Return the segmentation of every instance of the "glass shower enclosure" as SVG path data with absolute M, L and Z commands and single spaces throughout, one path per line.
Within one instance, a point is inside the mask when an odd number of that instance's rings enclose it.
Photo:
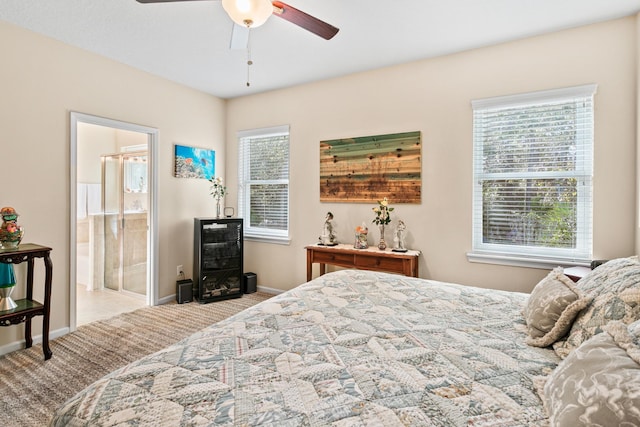
M 146 150 L 136 152 L 126 152 L 101 156 L 102 166 L 102 196 L 104 236 L 104 287 L 111 290 L 129 292 L 140 295 L 146 295 L 147 286 L 148 194 L 147 188 L 148 178 L 148 158 Z

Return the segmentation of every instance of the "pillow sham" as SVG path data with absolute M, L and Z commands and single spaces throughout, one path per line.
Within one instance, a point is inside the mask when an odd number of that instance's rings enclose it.
M 629 281 L 629 275 L 633 276 L 640 263 L 636 255 L 631 257 L 614 259 L 600 265 L 594 269 L 588 274 L 577 282 L 577 287 L 595 297 L 599 295 L 609 293 L 619 286 L 626 287 Z
M 558 267 L 552 271 L 535 286 L 528 300 L 523 312 L 529 335 L 525 342 L 531 346 L 544 347 L 549 346 L 562 337 L 570 330 L 573 321 L 578 314 L 582 310 L 590 303 L 592 298 L 587 296 L 574 285 L 573 281 L 563 274 L 562 268 Z
M 562 358 L 568 357 L 569 353 L 593 336 L 602 332 L 604 325 L 611 321 L 619 321 L 628 324 L 640 319 L 640 262 L 633 258 L 623 258 L 610 261 L 600 266 L 577 283 L 577 287 L 593 297 L 593 301 L 576 318 L 566 338 L 553 344 L 556 354 Z
M 542 398 L 552 426 L 605 426 L 640 425 L 640 337 L 640 321 L 629 327 L 621 322 L 615 321 L 605 326 L 605 332 L 592 337 L 575 350 L 559 364 L 546 381 Z

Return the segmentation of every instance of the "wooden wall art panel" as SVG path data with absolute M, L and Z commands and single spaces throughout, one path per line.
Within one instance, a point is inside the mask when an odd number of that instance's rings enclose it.
M 390 203 L 421 203 L 421 133 L 411 132 L 322 141 L 320 143 L 320 202 L 374 202 L 387 197 Z

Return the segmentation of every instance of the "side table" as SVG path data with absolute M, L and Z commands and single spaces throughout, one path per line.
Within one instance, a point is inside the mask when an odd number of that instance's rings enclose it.
M 25 322 L 25 336 L 26 348 L 30 348 L 33 342 L 31 332 L 31 325 L 33 316 L 43 316 L 42 345 L 45 360 L 51 359 L 52 354 L 49 345 L 50 304 L 52 281 L 52 263 L 50 257 L 51 248 L 34 244 L 20 244 L 18 248 L 0 249 L 0 262 L 14 264 L 19 264 L 26 261 L 27 265 L 26 298 L 15 300 L 17 307 L 10 310 L 0 311 L 0 326 L 6 326 L 15 325 Z M 42 258 L 45 266 L 45 276 L 44 301 L 41 303 L 33 299 L 34 258 Z
M 310 281 L 312 277 L 312 263 L 319 263 L 320 275 L 325 274 L 326 264 L 334 265 L 349 268 L 378 271 L 383 271 L 401 274 L 413 277 L 419 277 L 418 266 L 418 258 L 421 252 L 413 249 L 406 252 L 381 251 L 374 247 L 367 249 L 355 249 L 352 245 L 342 244 L 334 246 L 324 246 L 315 244 L 304 247 L 307 252 L 307 281 Z
M 592 271 L 589 267 L 576 266 L 572 267 L 564 268 L 563 273 L 573 281 L 576 282 L 578 281 Z

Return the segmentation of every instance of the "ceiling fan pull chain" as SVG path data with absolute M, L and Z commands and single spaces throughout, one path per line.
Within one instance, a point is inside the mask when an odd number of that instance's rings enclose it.
M 248 31 L 247 52 L 247 79 L 246 86 L 250 88 L 250 68 L 252 64 L 253 66 L 253 62 L 251 59 L 251 29 L 252 28 L 248 27 Z

